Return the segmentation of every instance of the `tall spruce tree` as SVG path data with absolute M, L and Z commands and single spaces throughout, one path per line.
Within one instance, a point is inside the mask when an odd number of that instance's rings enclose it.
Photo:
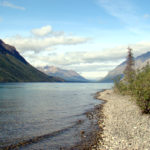
M 124 78 L 125 80 L 129 85 L 132 84 L 133 80 L 134 82 L 135 75 L 134 64 L 135 64 L 133 55 L 132 50 L 129 46 L 128 49 L 128 53 L 126 63 L 126 67 L 124 71 Z

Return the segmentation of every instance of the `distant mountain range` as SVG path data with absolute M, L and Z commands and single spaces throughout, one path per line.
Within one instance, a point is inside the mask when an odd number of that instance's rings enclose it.
M 76 72 L 72 70 L 67 70 L 63 69 L 53 66 L 47 66 L 43 67 L 40 67 L 36 68 L 48 75 L 55 77 L 59 77 L 64 79 L 65 81 L 70 82 L 88 82 L 88 80 L 83 77 Z
M 7 44 L 5 44 L 1 39 L 0 42 L 0 82 L 65 82 L 63 81 L 72 82 L 91 82 L 80 75 L 76 72 L 71 70 L 66 70 L 62 69 L 52 66 L 48 66 L 35 68 L 26 61 L 19 53 L 16 49 L 16 48 Z M 107 74 L 108 75 L 99 81 L 102 82 L 112 82 L 115 77 L 119 75 L 123 76 L 123 72 L 125 68 L 126 64 L 126 61 L 125 61 L 119 65 L 114 69 Z M 148 61 L 150 64 L 150 52 L 147 52 L 135 58 L 135 69 L 139 68 L 139 69 L 145 66 Z
M 16 48 L 7 44 L 5 44 L 1 39 L 0 41 L 0 82 L 60 82 L 64 81 L 63 79 L 50 76 L 48 76 L 35 68 L 31 65 L 17 52 Z
M 102 82 L 113 82 L 113 79 L 118 76 L 118 75 L 123 76 L 123 72 L 126 66 L 126 61 L 125 61 L 119 65 L 114 69 L 108 73 L 106 77 L 105 77 L 101 80 L 99 81 Z M 150 52 L 146 52 L 148 53 L 145 53 L 135 58 L 135 69 L 140 69 L 146 65 L 148 61 L 149 63 L 150 61 Z

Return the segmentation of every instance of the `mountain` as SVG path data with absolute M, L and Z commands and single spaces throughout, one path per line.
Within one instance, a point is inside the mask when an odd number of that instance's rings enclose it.
M 123 77 L 123 72 L 126 66 L 126 61 L 125 61 L 122 63 L 114 69 L 108 73 L 106 77 L 105 77 L 101 80 L 99 81 L 102 82 L 113 82 L 113 79 L 117 76 L 119 75 Z M 146 62 L 150 62 L 150 52 L 146 52 L 148 53 L 145 53 L 135 58 L 135 69 L 139 69 L 143 67 L 148 63 Z
M 32 66 L 17 52 L 16 48 L 7 44 L 5 44 L 1 39 L 0 41 L 0 82 L 49 82 L 60 81 L 64 81 L 63 79 L 52 77 L 50 77 L 43 73 L 38 70 Z
M 88 80 L 83 77 L 76 72 L 71 70 L 66 70 L 62 69 L 52 66 L 47 66 L 43 67 L 39 67 L 36 69 L 38 69 L 46 74 L 54 77 L 58 77 L 62 78 L 66 81 L 71 82 L 87 82 Z

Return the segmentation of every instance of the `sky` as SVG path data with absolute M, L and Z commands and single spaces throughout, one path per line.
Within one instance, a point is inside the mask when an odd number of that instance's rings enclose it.
M 31 64 L 36 67 L 47 66 L 53 66 L 76 71 L 86 78 L 91 79 L 99 79 L 105 76 L 109 71 L 113 69 L 123 61 L 126 59 L 128 45 L 132 48 L 135 57 L 150 50 L 150 0 L 70 0 L 0 0 L 0 37 L 3 41 L 16 47 L 17 51 Z

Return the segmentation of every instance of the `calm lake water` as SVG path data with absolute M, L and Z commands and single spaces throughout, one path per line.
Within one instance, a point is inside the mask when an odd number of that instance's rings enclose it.
M 91 109 L 96 105 L 101 103 L 101 101 L 94 99 L 94 95 L 97 91 L 101 91 L 103 89 L 107 89 L 112 87 L 112 84 L 92 83 L 15 83 L 7 84 L 1 83 L 0 86 L 0 148 L 11 145 L 14 145 L 18 143 L 22 143 L 25 141 L 32 141 L 29 139 L 38 139 L 35 143 L 30 142 L 30 144 L 21 147 L 21 149 L 52 149 L 56 150 L 63 146 L 68 147 L 73 145 L 81 139 L 77 135 L 81 129 L 85 131 L 88 127 L 88 122 L 86 118 L 85 112 Z M 78 120 L 84 120 L 84 124 L 80 125 L 76 124 Z

